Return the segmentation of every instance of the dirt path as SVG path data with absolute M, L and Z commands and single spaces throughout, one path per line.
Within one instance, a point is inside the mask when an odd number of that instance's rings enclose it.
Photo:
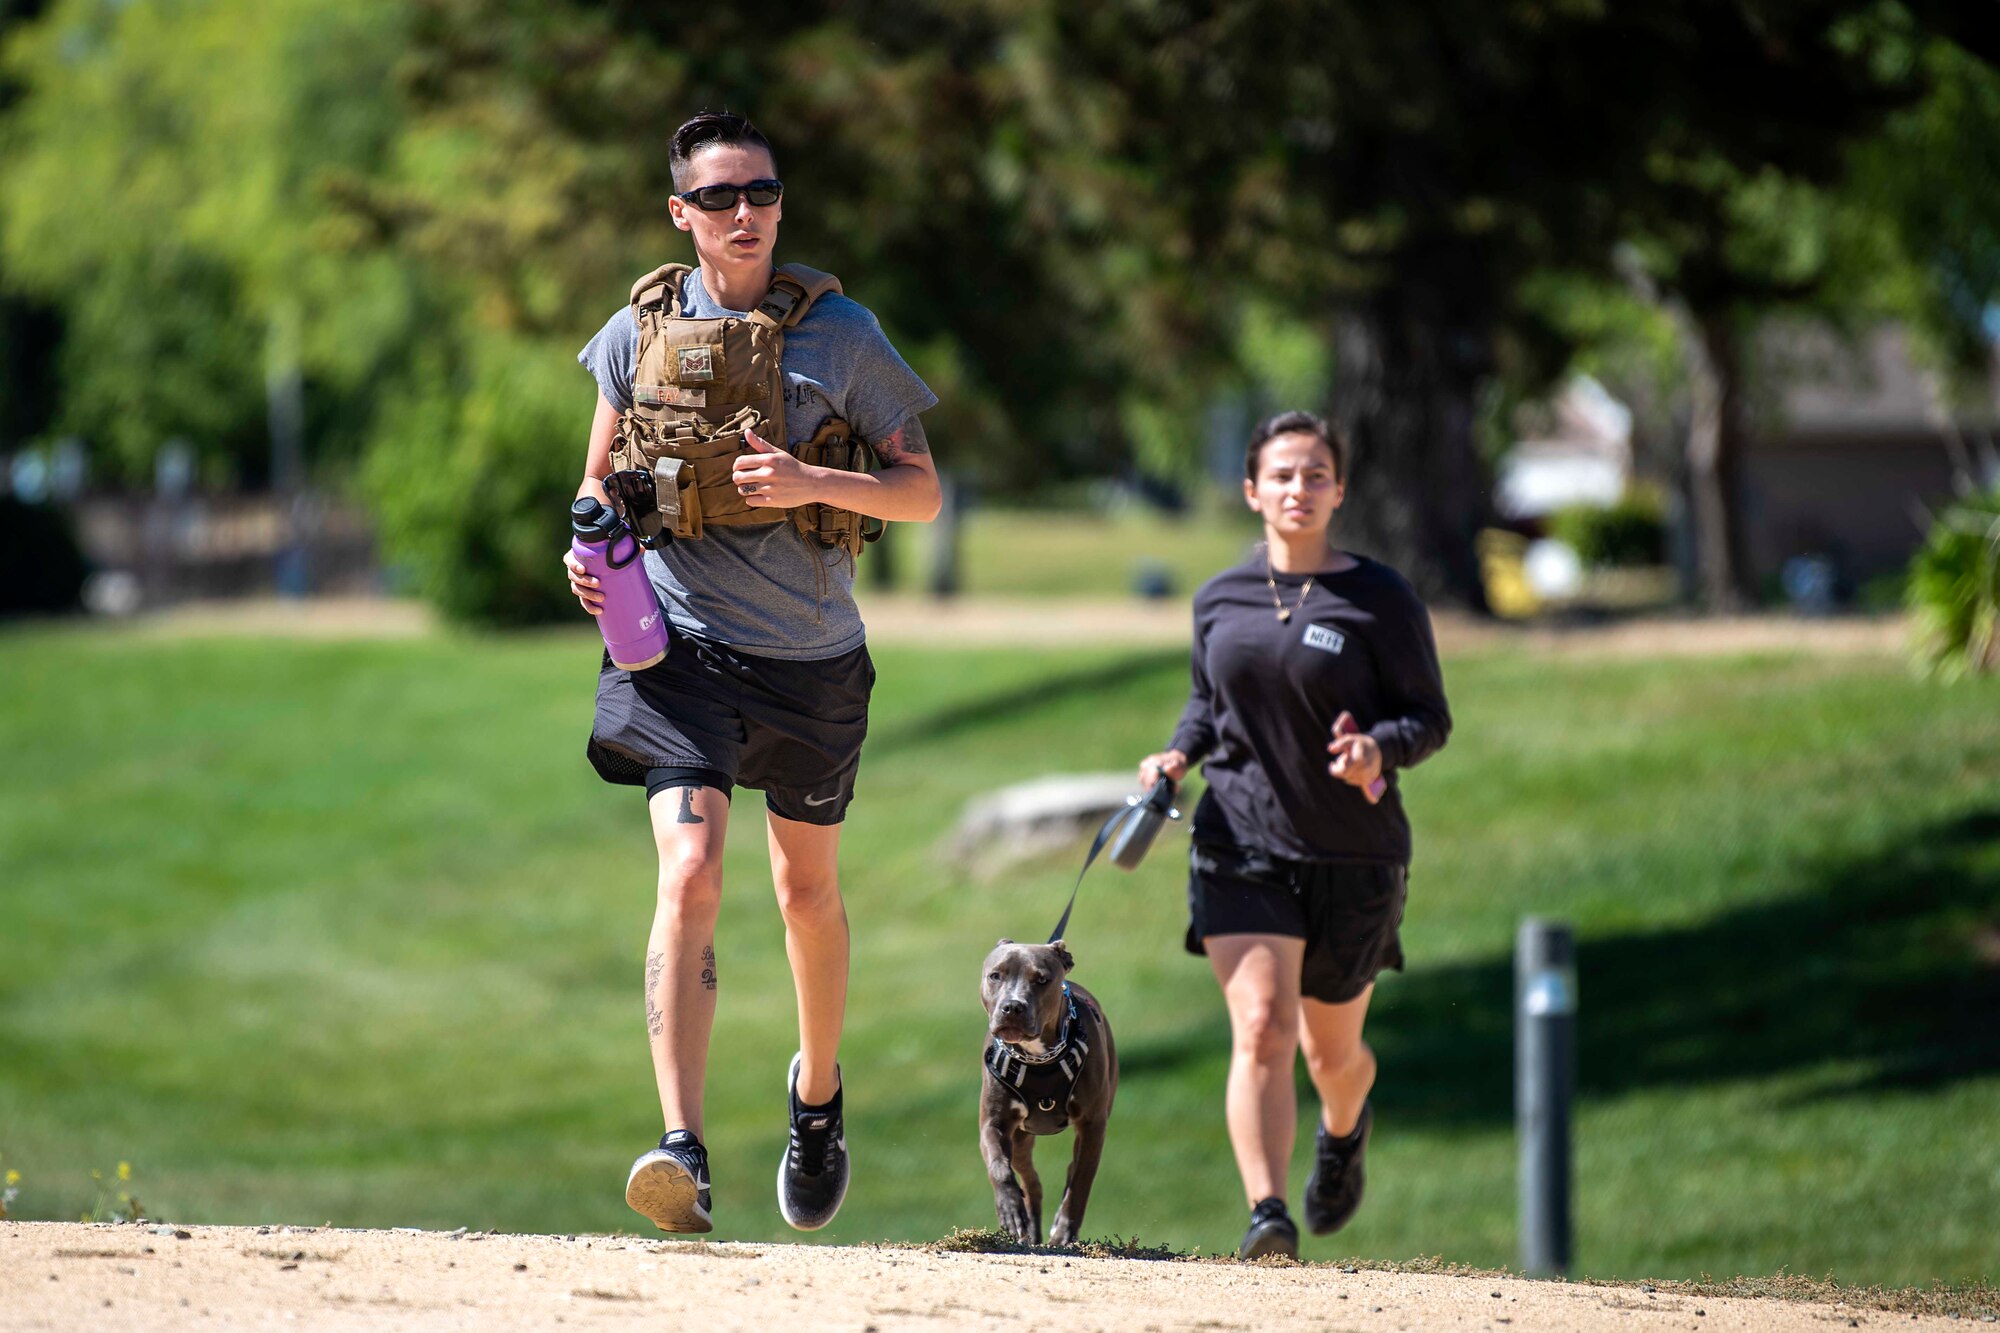
M 1440 645 L 1445 654 L 1512 649 L 1559 656 L 1680 657 L 1799 651 L 1819 655 L 1900 654 L 1909 630 L 1902 617 L 1804 619 L 1783 615 L 1725 618 L 1663 615 L 1597 624 L 1516 626 L 1446 614 L 1435 619 Z M 1091 601 L 975 597 L 942 603 L 928 598 L 863 594 L 862 607 L 872 643 L 944 647 L 991 647 L 1023 644 L 1181 646 L 1189 641 L 1189 608 L 1185 602 Z M 295 602 L 261 599 L 187 604 L 134 621 L 145 632 L 171 638 L 259 635 L 333 639 L 414 637 L 434 631 L 435 619 L 419 602 L 367 598 L 321 598 Z
M 1643 1330 L 1823 1330 L 1842 1327 L 1959 1328 L 1992 1312 L 1967 1304 L 1959 1317 L 1930 1296 L 1845 1302 L 1705 1295 L 1670 1285 L 1609 1287 L 1497 1277 L 1359 1271 L 1333 1266 L 950 1252 L 888 1248 L 670 1242 L 615 1236 L 528 1236 L 300 1228 L 0 1223 L 0 1330 L 70 1330 L 91 1327 L 404 1329 L 639 1328 L 707 1333 L 798 1328 L 874 1333 L 924 1329 L 1107 1330 L 1159 1333 L 1181 1330 Z

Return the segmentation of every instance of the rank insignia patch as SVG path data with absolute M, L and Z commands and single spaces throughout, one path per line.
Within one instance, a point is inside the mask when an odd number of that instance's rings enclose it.
M 714 347 L 710 345 L 680 347 L 676 349 L 676 379 L 682 383 L 709 381 L 714 379 Z

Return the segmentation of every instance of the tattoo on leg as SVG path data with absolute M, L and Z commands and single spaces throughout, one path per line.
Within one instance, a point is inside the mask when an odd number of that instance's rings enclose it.
M 706 822 L 703 817 L 694 814 L 692 806 L 692 797 L 699 787 L 682 786 L 682 804 L 676 818 L 677 824 L 701 824 Z
M 703 965 L 701 973 L 701 983 L 706 990 L 713 991 L 717 988 L 716 954 L 712 946 L 704 946 L 701 956 Z
M 645 1006 L 649 1035 L 655 1038 L 662 1036 L 664 1031 L 664 1015 L 658 1004 L 657 994 L 663 977 L 664 959 L 660 953 L 649 951 L 646 961 Z

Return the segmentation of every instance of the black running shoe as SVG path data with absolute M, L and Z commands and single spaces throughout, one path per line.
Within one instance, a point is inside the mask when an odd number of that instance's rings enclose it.
M 787 1081 L 790 1124 L 789 1143 L 777 1174 L 777 1194 L 781 1215 L 792 1228 L 803 1231 L 820 1230 L 834 1218 L 844 1200 L 849 1178 L 849 1163 L 844 1137 L 841 1090 L 823 1107 L 806 1107 L 800 1102 L 796 1088 L 801 1056 L 793 1056 Z
M 710 1180 L 705 1147 L 693 1133 L 682 1128 L 663 1135 L 658 1148 L 637 1158 L 629 1175 L 625 1197 L 630 1206 L 653 1222 L 660 1230 L 673 1233 L 706 1233 L 712 1229 Z
M 1352 1218 L 1362 1201 L 1365 1184 L 1364 1158 L 1372 1122 L 1372 1107 L 1365 1101 L 1355 1130 L 1343 1138 L 1335 1138 L 1327 1130 L 1322 1119 L 1317 1126 L 1315 1166 L 1307 1183 L 1303 1201 L 1304 1217 L 1313 1235 L 1327 1235 L 1340 1229 Z
M 1283 1200 L 1274 1196 L 1260 1201 L 1252 1211 L 1250 1224 L 1239 1247 L 1239 1258 L 1247 1260 L 1276 1255 L 1294 1259 L 1298 1257 L 1299 1237 L 1297 1228 L 1289 1214 Z

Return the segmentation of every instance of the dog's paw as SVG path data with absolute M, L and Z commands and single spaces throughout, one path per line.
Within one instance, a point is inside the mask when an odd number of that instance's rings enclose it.
M 1077 1245 L 1079 1238 L 1079 1225 L 1065 1215 L 1059 1215 L 1051 1229 L 1048 1243 L 1055 1247 L 1071 1247 Z
M 1035 1227 L 1023 1200 L 1017 1196 L 1013 1198 L 996 1198 L 996 1212 L 1001 1229 L 1016 1241 L 1030 1245 L 1036 1243 Z

